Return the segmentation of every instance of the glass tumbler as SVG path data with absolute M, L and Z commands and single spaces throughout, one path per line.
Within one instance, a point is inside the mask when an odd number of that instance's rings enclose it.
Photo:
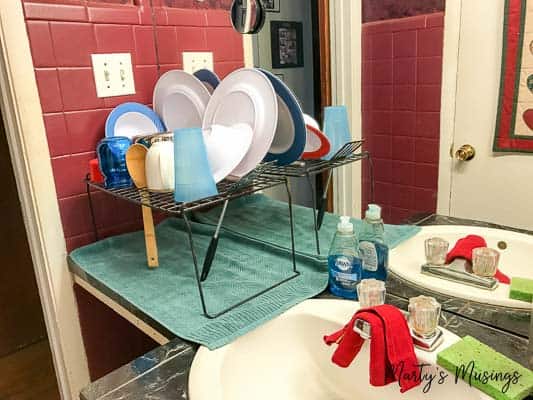
M 434 298 L 425 296 L 419 296 L 410 299 L 408 308 L 409 312 L 409 320 L 411 327 L 415 334 L 423 338 L 432 338 L 436 333 L 440 316 L 441 306 Z
M 425 250 L 426 260 L 428 264 L 436 266 L 440 266 L 445 264 L 448 251 L 449 247 L 449 242 L 443 239 L 439 238 L 430 238 L 425 241 Z
M 367 308 L 376 306 L 381 305 L 385 303 L 385 297 L 386 291 L 385 286 L 385 282 L 379 280 L 373 279 L 365 279 L 360 282 L 357 286 L 358 297 L 360 304 L 361 308 Z
M 472 269 L 475 275 L 483 277 L 494 277 L 497 271 L 500 255 L 499 251 L 489 248 L 483 247 L 474 249 L 472 253 L 473 257 L 473 262 Z
M 117 137 L 119 136 L 106 138 L 100 141 L 97 147 L 97 155 L 100 169 L 105 180 L 105 188 L 122 188 L 132 186 L 132 182 L 126 166 L 126 153 L 131 145 L 130 139 L 126 137 Z

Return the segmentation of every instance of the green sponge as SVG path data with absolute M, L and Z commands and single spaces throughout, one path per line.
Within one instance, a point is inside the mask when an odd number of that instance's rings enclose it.
M 462 379 L 497 400 L 522 400 L 533 393 L 533 372 L 523 367 L 519 364 L 509 359 L 486 345 L 471 337 L 467 336 L 457 343 L 440 352 L 437 356 L 437 363 L 453 374 L 453 378 Z
M 533 302 L 533 280 L 529 279 L 521 278 L 512 278 L 511 282 L 510 291 L 510 298 L 512 299 L 519 300 L 527 302 Z

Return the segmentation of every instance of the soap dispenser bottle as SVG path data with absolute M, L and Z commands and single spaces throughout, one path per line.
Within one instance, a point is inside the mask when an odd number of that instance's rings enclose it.
M 384 224 L 381 215 L 381 207 L 374 204 L 370 204 L 366 212 L 359 238 L 359 250 L 362 260 L 363 269 L 362 274 L 362 279 L 370 279 L 372 278 L 385 281 L 387 276 L 389 253 L 389 249 L 384 240 Z
M 357 299 L 357 294 L 356 285 L 360 282 L 362 275 L 362 261 L 359 255 L 358 246 L 358 241 L 355 235 L 353 225 L 350 221 L 350 217 L 343 216 L 340 221 L 337 227 L 337 231 L 333 239 L 328 256 L 329 280 L 329 290 L 334 296 L 350 299 Z

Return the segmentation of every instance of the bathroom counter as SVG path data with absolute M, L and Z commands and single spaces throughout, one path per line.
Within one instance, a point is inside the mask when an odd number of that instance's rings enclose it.
M 452 217 L 435 214 L 418 214 L 402 222 L 405 224 L 424 226 L 435 225 L 462 225 L 488 228 L 499 229 L 521 233 L 531 235 L 533 235 L 533 231 L 530 231 L 522 229 L 513 228 L 508 226 L 497 224 L 480 221 Z
M 109 400 L 120 399 L 137 400 L 146 399 L 163 400 L 188 399 L 188 379 L 190 368 L 198 346 L 176 337 L 157 323 L 154 319 L 132 306 L 118 293 L 111 290 L 86 274 L 71 261 L 70 266 L 75 282 L 139 328 L 159 343 L 160 347 L 133 361 L 84 388 L 79 395 L 82 400 Z M 524 337 L 506 332 L 478 322 L 472 319 L 462 317 L 453 312 L 443 311 L 440 325 L 460 336 L 472 335 L 502 353 L 526 366 L 527 364 L 528 340 Z M 412 294 L 408 286 L 392 276 L 387 285 L 397 295 L 387 294 L 387 302 L 403 309 L 407 308 L 407 298 Z M 461 220 L 433 215 L 426 215 L 407 222 L 414 224 L 424 225 L 447 224 L 460 224 L 499 227 L 491 224 L 484 224 L 474 221 Z M 332 298 L 328 293 L 324 293 L 318 298 Z

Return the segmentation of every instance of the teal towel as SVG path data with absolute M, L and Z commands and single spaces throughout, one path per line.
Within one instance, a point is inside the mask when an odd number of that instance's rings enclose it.
M 297 256 L 297 266 L 302 275 L 214 320 L 203 317 L 184 221 L 176 219 L 167 219 L 156 228 L 159 251 L 160 268 L 153 270 L 147 269 L 143 232 L 138 232 L 110 238 L 76 250 L 70 254 L 71 260 L 87 274 L 121 296 L 128 302 L 148 315 L 177 336 L 215 349 L 227 344 L 306 299 L 314 297 L 326 289 L 328 279 L 327 264 L 313 257 Z M 227 233 L 220 238 L 217 254 L 210 274 L 204 285 L 207 305 L 210 312 L 215 313 L 246 298 L 291 275 L 292 265 L 288 251 Z M 195 246 L 201 267 L 214 227 L 193 223 Z
M 249 195 L 230 202 L 223 223 L 224 230 L 265 242 L 284 249 L 291 249 L 291 244 L 289 222 L 289 213 L 287 203 L 274 200 L 262 194 Z M 311 256 L 316 255 L 316 247 L 312 209 L 300 206 L 293 206 L 296 247 L 297 254 Z M 392 249 L 419 232 L 421 228 L 417 226 L 407 225 L 385 225 L 385 243 Z M 339 215 L 325 213 L 322 227 L 319 233 L 320 245 L 322 255 L 328 251 L 339 221 Z M 206 212 L 198 212 L 194 214 L 197 221 L 206 224 L 216 225 L 221 211 L 221 206 Z M 362 226 L 363 220 L 352 218 L 356 233 L 360 231 Z

